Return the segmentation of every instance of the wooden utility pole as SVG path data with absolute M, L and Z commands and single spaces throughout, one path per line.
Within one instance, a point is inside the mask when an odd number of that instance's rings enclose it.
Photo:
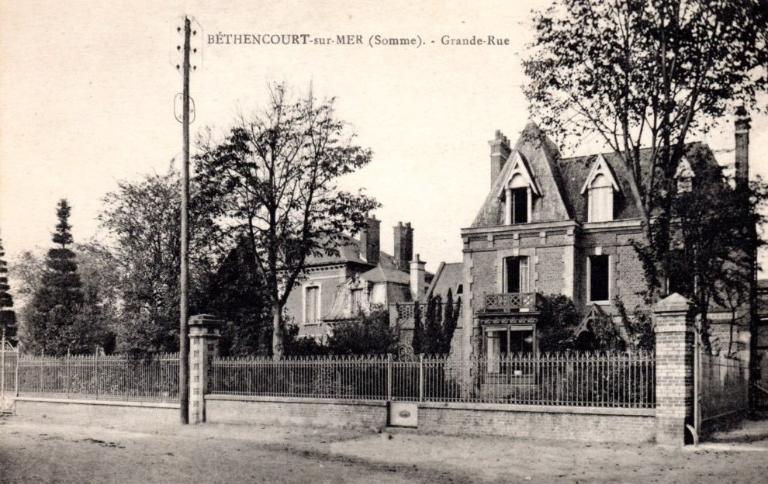
M 189 140 L 190 106 L 189 88 L 190 80 L 190 51 L 191 23 L 189 18 L 185 16 L 184 21 L 183 76 L 183 109 L 182 120 L 183 142 L 183 154 L 181 188 L 181 204 L 180 295 L 180 323 L 179 342 L 180 346 L 179 385 L 180 420 L 182 424 L 187 424 L 189 420 L 189 359 L 188 336 L 188 248 L 189 242 L 188 213 L 189 185 Z

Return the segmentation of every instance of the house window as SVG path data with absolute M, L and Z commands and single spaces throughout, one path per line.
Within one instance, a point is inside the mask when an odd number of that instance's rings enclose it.
M 690 164 L 686 158 L 682 158 L 678 164 L 674 178 L 676 182 L 677 193 L 682 193 L 691 192 L 693 188 L 693 179 L 695 175 Z
M 356 315 L 362 312 L 364 307 L 363 302 L 363 297 L 364 293 L 362 288 L 351 289 L 351 309 L 352 315 Z
M 521 376 L 530 371 L 530 367 L 522 367 L 515 361 L 507 361 L 514 355 L 532 354 L 536 352 L 534 329 L 530 327 L 521 327 L 512 326 L 504 328 L 490 329 L 485 331 L 486 340 L 487 372 L 493 373 L 507 374 L 511 376 Z
M 305 288 L 305 300 L 304 323 L 309 324 L 318 322 L 320 317 L 319 311 L 320 309 L 320 288 L 316 286 L 310 286 Z
M 456 291 L 456 294 L 459 295 L 463 293 L 463 284 L 459 284 Z
M 528 188 L 517 188 L 511 190 L 511 205 L 512 224 L 528 223 Z
M 517 174 L 512 177 L 505 191 L 505 221 L 506 225 L 527 223 L 530 219 L 531 199 L 531 192 L 529 184 L 522 175 Z
M 589 257 L 589 301 L 596 302 L 610 301 L 610 268 L 608 255 L 594 255 Z
M 613 220 L 614 202 L 614 190 L 611 182 L 605 175 L 599 174 L 594 177 L 590 185 L 588 195 L 588 222 L 600 222 Z
M 677 180 L 677 193 L 688 193 L 692 191 L 692 187 L 693 181 L 691 177 L 682 177 Z
M 529 292 L 529 266 L 527 257 L 509 257 L 504 259 L 504 292 L 509 293 L 525 293 Z

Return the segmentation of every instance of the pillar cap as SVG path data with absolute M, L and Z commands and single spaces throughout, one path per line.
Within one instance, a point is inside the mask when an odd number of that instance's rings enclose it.
M 191 327 L 218 328 L 222 325 L 223 321 L 215 316 L 210 314 L 201 314 L 197 315 L 194 315 L 189 318 L 188 326 Z
M 654 307 L 654 312 L 687 312 L 689 308 L 689 300 L 678 293 L 674 293 L 659 301 Z

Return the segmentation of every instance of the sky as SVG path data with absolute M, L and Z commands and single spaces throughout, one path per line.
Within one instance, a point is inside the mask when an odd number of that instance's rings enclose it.
M 549 1 L 355 1 L 205 2 L 0 0 L 0 232 L 9 260 L 24 250 L 49 247 L 57 200 L 67 198 L 73 207 L 71 222 L 76 242 L 105 236 L 96 219 L 105 194 L 116 189 L 119 180 L 136 180 L 147 173 L 164 173 L 173 159 L 181 160 L 181 126 L 174 117 L 174 97 L 181 89 L 181 77 L 175 68 L 176 27 L 183 13 L 194 17 L 202 29 L 202 62 L 191 78 L 191 93 L 197 110 L 191 133 L 209 127 L 220 134 L 239 116 L 256 110 L 264 104 L 269 83 L 285 81 L 299 95 L 311 87 L 317 96 L 335 96 L 338 116 L 356 130 L 358 143 L 374 150 L 373 162 L 341 183 L 346 190 L 362 188 L 384 205 L 375 214 L 381 221 L 382 250 L 392 252 L 392 225 L 409 221 L 415 228 L 414 249 L 434 272 L 440 261 L 461 261 L 460 229 L 470 225 L 489 188 L 489 141 L 497 128 L 514 140 L 529 118 L 522 87 L 525 81 L 519 60 L 531 38 L 531 10 L 545 7 Z M 422 47 L 393 47 L 296 45 L 284 46 L 208 44 L 208 35 L 225 34 L 308 34 L 313 37 L 361 34 L 366 44 L 369 36 L 422 38 Z M 751 159 L 753 172 L 768 176 L 768 118 L 753 115 Z M 724 120 L 723 127 L 705 138 L 723 162 L 732 160 L 733 136 L 731 120 Z M 510 38 L 508 46 L 442 46 L 442 35 Z

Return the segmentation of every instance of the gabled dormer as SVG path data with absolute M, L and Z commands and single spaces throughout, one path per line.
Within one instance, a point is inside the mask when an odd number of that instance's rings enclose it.
M 498 131 L 489 143 L 491 150 L 491 188 L 472 225 L 474 227 L 489 227 L 569 220 L 573 218 L 571 209 L 566 205 L 563 194 L 562 183 L 556 166 L 559 153 L 555 145 L 535 123 L 527 123 L 514 146 L 510 146 L 508 138 Z
M 587 207 L 587 222 L 599 222 L 610 221 L 614 219 L 614 207 L 616 195 L 620 194 L 620 186 L 612 169 L 603 155 L 598 155 L 580 192 L 582 196 L 586 197 Z
M 690 163 L 686 157 L 683 157 L 678 164 L 674 177 L 676 184 L 678 193 L 682 193 L 691 192 L 693 188 L 693 182 L 696 175 L 693 170 Z
M 511 163 L 510 169 L 506 174 L 497 196 L 503 197 L 504 221 L 505 225 L 527 223 L 532 220 L 531 213 L 534 195 L 540 197 L 541 193 L 527 164 L 519 152 L 515 151 L 511 156 L 507 163 Z

